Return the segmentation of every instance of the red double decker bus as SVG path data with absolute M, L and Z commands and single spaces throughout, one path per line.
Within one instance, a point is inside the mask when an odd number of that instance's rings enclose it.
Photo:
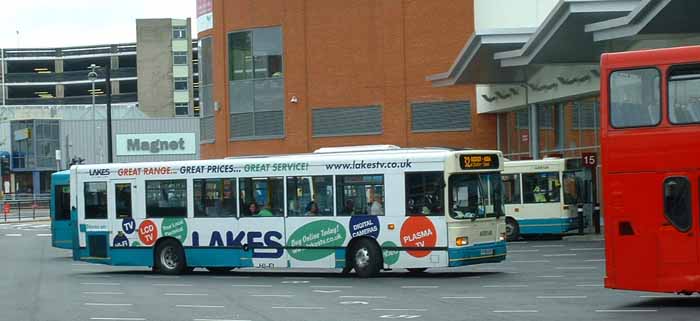
M 605 284 L 607 288 L 661 292 L 692 293 L 700 290 L 700 46 L 605 54 L 601 58 L 601 139 L 603 195 L 606 245 L 606 274 Z

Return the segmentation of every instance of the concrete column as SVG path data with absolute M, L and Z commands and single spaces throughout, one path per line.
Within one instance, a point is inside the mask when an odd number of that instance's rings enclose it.
M 534 159 L 539 159 L 539 128 L 537 108 L 537 104 L 532 104 L 528 106 L 529 120 L 529 127 L 528 125 L 530 140 L 529 138 L 530 146 L 530 156 Z
M 32 174 L 32 193 L 35 195 L 39 194 L 41 189 L 40 183 L 41 184 L 40 176 L 40 172 L 38 171 L 33 171 Z
M 565 113 L 566 103 L 561 103 L 556 105 L 557 109 L 557 119 L 558 119 L 556 132 L 557 138 L 557 149 L 561 149 L 565 148 L 566 129 L 565 118 Z
M 112 82 L 111 80 L 112 95 L 115 95 L 120 94 L 120 85 L 119 81 L 115 80 L 113 80 Z
M 61 98 L 65 97 L 65 85 L 61 84 L 57 84 L 55 87 L 56 94 L 55 97 L 57 98 Z
M 54 61 L 55 69 L 55 73 L 63 73 L 64 71 L 64 60 L 62 59 L 57 59 Z

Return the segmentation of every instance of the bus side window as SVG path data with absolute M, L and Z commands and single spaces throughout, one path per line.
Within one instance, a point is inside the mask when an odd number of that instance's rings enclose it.
M 146 218 L 152 218 L 175 217 L 187 217 L 187 182 L 184 178 L 177 180 L 151 180 L 145 182 L 146 190 Z
M 541 173 L 522 173 L 523 185 L 523 193 L 524 203 L 555 203 L 560 201 L 560 189 L 561 185 L 559 179 L 559 172 L 543 172 Z
M 520 174 L 503 174 L 502 178 L 504 190 L 504 204 L 521 204 L 520 187 Z
M 664 182 L 664 212 L 665 216 L 670 223 L 679 230 L 686 233 L 692 227 L 692 220 L 690 182 L 686 177 L 669 177 Z
M 107 182 L 84 182 L 84 211 L 85 219 L 107 219 Z
M 671 123 L 676 124 L 683 124 L 696 123 L 700 122 L 700 101 L 698 100 L 697 93 L 700 89 L 700 65 L 687 65 L 685 66 L 676 66 L 672 67 L 669 73 L 668 92 L 668 98 L 669 118 Z
M 284 215 L 284 182 L 282 177 L 265 177 L 261 178 L 243 178 L 239 179 L 239 202 L 241 202 L 241 217 L 271 217 Z
M 55 185 L 55 220 L 70 220 L 70 189 L 69 185 Z
M 287 177 L 287 205 L 288 216 L 333 216 L 333 180 L 332 176 L 305 176 L 303 177 Z
M 336 176 L 336 186 L 338 213 L 339 216 L 361 215 L 384 215 L 384 175 L 348 175 L 346 176 Z
M 115 192 L 116 216 L 118 219 L 123 218 L 132 218 L 132 194 L 131 183 L 118 183 L 114 184 Z
M 236 183 L 235 179 L 225 179 L 219 178 L 217 179 L 197 179 L 193 180 L 194 202 L 194 217 L 236 217 L 237 206 L 236 193 Z
M 421 215 L 444 215 L 444 172 L 414 172 L 405 174 L 406 187 L 405 189 L 406 195 L 406 216 Z
M 660 73 L 657 69 L 649 68 L 644 69 L 630 70 L 622 70 L 613 72 L 610 76 L 610 117 L 611 125 L 616 128 L 651 126 L 659 124 L 661 117 Z

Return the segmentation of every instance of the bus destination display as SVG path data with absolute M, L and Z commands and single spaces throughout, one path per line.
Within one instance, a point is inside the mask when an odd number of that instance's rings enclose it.
M 497 155 L 491 154 L 486 154 L 484 155 L 460 155 L 460 165 L 461 169 L 465 170 L 482 169 L 495 169 L 499 167 L 498 159 Z

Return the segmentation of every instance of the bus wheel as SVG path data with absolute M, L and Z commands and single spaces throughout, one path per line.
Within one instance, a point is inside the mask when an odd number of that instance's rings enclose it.
M 171 240 L 165 240 L 157 248 L 156 254 L 158 269 L 161 273 L 173 275 L 182 273 L 187 269 L 184 251 L 178 242 Z
M 223 273 L 228 272 L 236 268 L 234 267 L 206 267 L 206 268 L 209 272 L 216 273 Z
M 426 268 L 407 268 L 408 271 L 413 274 L 416 274 L 425 272 L 428 269 Z
M 520 238 L 519 226 L 518 223 L 512 218 L 506 218 L 506 240 L 509 241 L 514 241 Z
M 367 239 L 361 239 L 352 247 L 351 256 L 354 270 L 359 277 L 365 278 L 373 276 L 379 272 L 381 265 L 381 253 L 379 247 L 373 242 Z

